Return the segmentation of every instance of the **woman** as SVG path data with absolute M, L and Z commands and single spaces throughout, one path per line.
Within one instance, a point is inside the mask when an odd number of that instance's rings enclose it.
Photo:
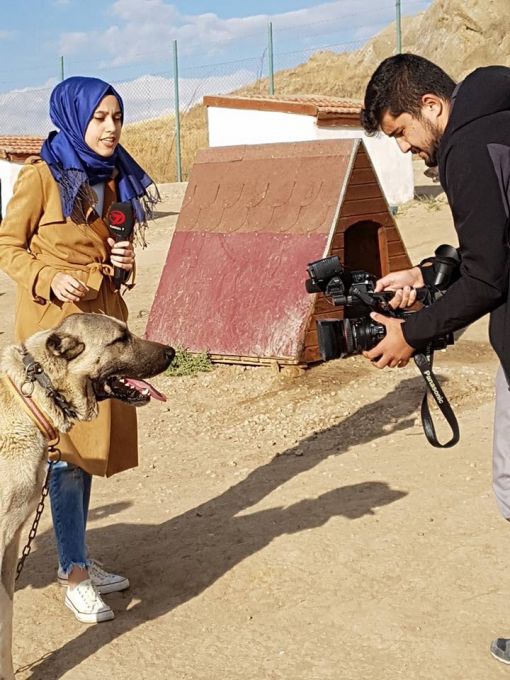
M 130 202 L 136 222 L 136 230 L 142 239 L 147 217 L 158 196 L 149 192 L 152 181 L 119 143 L 124 114 L 122 98 L 108 83 L 95 78 L 73 77 L 63 81 L 53 90 L 50 101 L 50 118 L 59 131 L 50 133 L 42 148 L 41 156 L 29 159 L 20 173 L 0 229 L 0 266 L 17 284 L 15 331 L 17 341 L 22 341 L 35 332 L 55 326 L 67 315 L 78 312 L 102 312 L 127 321 L 127 309 L 123 299 L 112 283 L 113 268 L 118 266 L 132 276 L 135 256 L 132 241 L 116 242 L 110 237 L 106 221 L 109 209 L 114 201 Z M 67 586 L 65 603 L 80 621 L 90 623 L 111 619 L 115 616 L 100 594 L 128 588 L 129 580 L 105 571 L 87 555 L 85 535 L 92 475 L 108 476 L 137 465 L 137 434 L 135 409 L 115 400 L 101 402 L 98 418 L 91 423 L 80 423 L 60 439 L 61 461 L 54 464 L 50 484 L 50 499 L 59 560 L 58 581 Z

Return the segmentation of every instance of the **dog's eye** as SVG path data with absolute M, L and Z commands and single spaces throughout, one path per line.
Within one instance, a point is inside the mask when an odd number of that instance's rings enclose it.
M 126 329 L 126 331 L 122 333 L 122 335 L 110 342 L 108 345 L 121 344 L 125 344 L 129 341 L 130 337 L 130 335 L 128 331 Z

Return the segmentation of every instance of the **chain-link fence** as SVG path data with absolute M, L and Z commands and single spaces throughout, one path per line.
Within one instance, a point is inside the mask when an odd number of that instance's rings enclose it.
M 347 53 L 362 47 L 366 40 L 399 18 L 400 0 L 384 0 L 374 9 L 371 0 L 346 0 L 353 8 L 352 14 L 344 12 L 327 20 L 305 23 L 296 11 L 295 24 L 282 26 L 275 22 L 269 32 L 266 20 L 258 32 L 243 36 L 242 44 L 224 39 L 208 45 L 209 52 L 213 46 L 218 59 L 213 64 L 188 66 L 188 45 L 179 43 L 178 84 L 178 107 L 176 107 L 175 66 L 171 45 L 166 49 L 138 55 L 145 72 L 137 77 L 122 78 L 123 67 L 105 67 L 104 63 L 86 60 L 85 55 L 75 60 L 61 58 L 46 75 L 45 87 L 20 89 L 8 88 L 16 79 L 16 69 L 0 70 L 0 135 L 23 135 L 46 136 L 53 127 L 48 116 L 48 104 L 51 91 L 62 76 L 87 75 L 99 77 L 112 83 L 124 99 L 126 115 L 123 142 L 144 164 L 158 181 L 172 181 L 180 175 L 176 167 L 176 144 L 180 143 L 180 161 L 185 177 L 197 148 L 207 145 L 207 128 L 205 111 L 200 105 L 205 95 L 216 95 L 242 91 L 248 94 L 270 94 L 273 84 L 275 94 L 281 93 L 285 73 L 286 93 L 292 92 L 292 71 L 300 64 L 308 63 L 316 52 Z M 432 0 L 405 0 L 405 12 L 415 14 L 428 6 Z M 396 51 L 400 44 L 398 20 L 393 27 L 393 37 L 386 56 Z M 236 60 L 221 61 L 221 54 L 232 54 L 232 50 L 240 54 L 249 53 L 253 56 Z M 334 94 L 320 90 L 301 80 L 302 93 Z M 35 72 L 43 74 L 43 65 L 34 63 Z M 334 6 L 344 3 L 330 3 Z

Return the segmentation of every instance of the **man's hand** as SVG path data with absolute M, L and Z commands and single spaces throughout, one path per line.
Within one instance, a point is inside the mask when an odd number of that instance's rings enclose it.
M 112 265 L 123 269 L 129 271 L 133 268 L 135 257 L 134 247 L 131 241 L 125 241 L 117 242 L 112 238 L 108 238 L 107 241 L 111 248 L 110 260 Z
M 410 307 L 416 300 L 416 289 L 425 286 L 421 271 L 418 267 L 414 268 L 391 273 L 376 282 L 375 292 L 388 291 L 395 291 L 395 295 L 388 304 L 394 309 Z
M 397 309 L 399 308 L 404 309 L 412 306 L 416 301 L 417 294 L 416 289 L 406 286 L 405 287 L 396 291 L 393 298 L 388 302 L 389 306 L 393 309 Z
M 369 351 L 362 352 L 364 356 L 372 361 L 376 367 L 381 368 L 388 366 L 392 368 L 406 366 L 408 362 L 415 350 L 405 341 L 401 327 L 403 320 L 389 317 L 374 312 L 369 315 L 376 321 L 386 327 L 386 336 L 373 348 Z

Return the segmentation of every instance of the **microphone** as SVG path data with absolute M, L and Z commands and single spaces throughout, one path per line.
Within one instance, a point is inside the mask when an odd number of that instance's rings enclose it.
M 130 240 L 133 231 L 134 221 L 133 209 L 130 202 L 114 202 L 111 207 L 108 214 L 108 228 L 112 237 L 114 238 L 115 242 Z M 124 281 L 129 272 L 115 265 L 113 281 L 115 291 L 119 290 L 121 285 Z

